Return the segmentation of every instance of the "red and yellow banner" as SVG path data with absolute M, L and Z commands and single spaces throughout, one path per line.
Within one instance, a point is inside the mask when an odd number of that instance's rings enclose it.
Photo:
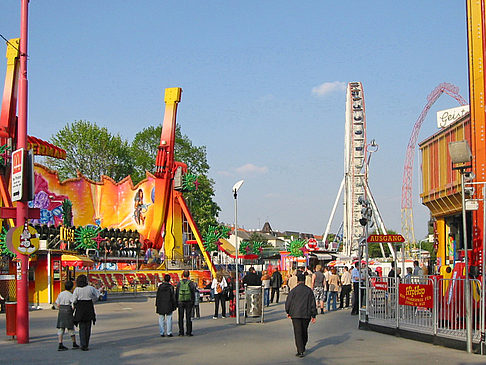
M 399 304 L 402 305 L 413 306 L 427 308 L 433 308 L 433 284 L 399 284 Z
M 172 283 L 175 285 L 179 282 L 182 277 L 182 270 L 169 271 L 156 270 L 152 271 L 133 271 L 129 272 L 123 271 L 90 271 L 88 275 L 90 283 L 98 287 L 104 286 L 106 289 L 111 290 L 118 288 L 122 288 L 125 286 L 129 286 L 135 284 L 156 285 L 162 282 L 165 274 L 170 274 Z M 196 282 L 200 288 L 201 288 L 211 281 L 211 272 L 208 270 L 190 270 L 190 279 Z

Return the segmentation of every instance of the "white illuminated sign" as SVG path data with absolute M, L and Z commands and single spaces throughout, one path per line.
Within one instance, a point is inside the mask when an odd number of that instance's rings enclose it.
M 438 128 L 444 128 L 450 124 L 456 121 L 462 117 L 466 114 L 469 113 L 469 105 L 466 105 L 458 107 L 440 111 L 437 112 L 437 124 Z

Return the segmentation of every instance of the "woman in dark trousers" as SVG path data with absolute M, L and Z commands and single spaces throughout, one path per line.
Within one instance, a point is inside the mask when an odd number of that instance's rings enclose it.
M 99 299 L 100 293 L 93 287 L 89 285 L 86 275 L 79 275 L 76 280 L 76 287 L 73 293 L 73 300 L 75 307 L 74 320 L 74 324 L 79 326 L 79 334 L 81 350 L 86 351 L 88 350 L 90 336 L 91 334 L 91 323 L 95 324 L 96 318 L 93 302 Z
M 226 281 L 224 277 L 221 273 L 217 273 L 216 277 L 213 280 L 211 288 L 214 290 L 215 304 L 215 311 L 213 319 L 217 319 L 218 315 L 219 303 L 221 303 L 222 314 L 222 318 L 226 318 L 226 313 L 224 291 L 227 286 Z

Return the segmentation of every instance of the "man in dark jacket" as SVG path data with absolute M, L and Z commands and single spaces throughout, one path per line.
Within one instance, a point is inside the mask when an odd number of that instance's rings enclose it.
M 172 337 L 172 312 L 176 309 L 177 305 L 175 297 L 175 293 L 174 288 L 170 282 L 171 278 L 169 274 L 164 275 L 164 281 L 159 286 L 157 291 L 155 304 L 156 306 L 156 313 L 159 314 L 159 328 L 160 336 L 163 337 L 166 335 L 169 337 Z
M 260 286 L 262 285 L 260 277 L 257 274 L 254 268 L 252 267 L 251 266 L 248 273 L 247 273 L 243 279 L 243 284 L 245 284 L 248 286 Z
M 310 322 L 315 323 L 317 312 L 315 299 L 313 291 L 305 285 L 305 276 L 301 273 L 297 273 L 297 279 L 298 283 L 296 287 L 291 290 L 287 298 L 285 305 L 285 309 L 288 316 L 292 321 L 297 352 L 296 356 L 303 357 L 308 339 L 308 327 Z
M 192 331 L 192 326 L 191 315 L 195 300 L 195 284 L 189 278 L 189 270 L 184 270 L 182 276 L 182 280 L 178 284 L 176 288 L 176 297 L 178 305 L 178 314 L 179 336 L 184 336 L 184 314 L 186 317 L 186 336 L 193 336 Z
M 275 293 L 276 295 L 276 303 L 279 303 L 279 292 L 283 282 L 282 276 L 278 269 L 276 269 L 271 278 L 271 289 L 272 287 L 271 294 L 271 303 L 273 303 L 274 297 Z

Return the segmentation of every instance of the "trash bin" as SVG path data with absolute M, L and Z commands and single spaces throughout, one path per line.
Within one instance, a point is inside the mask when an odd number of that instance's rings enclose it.
M 246 308 L 246 313 L 247 317 L 258 317 L 262 316 L 262 286 L 247 286 L 245 294 Z
M 16 336 L 16 320 L 17 302 L 7 302 L 5 303 L 6 313 L 6 335 L 9 336 Z

